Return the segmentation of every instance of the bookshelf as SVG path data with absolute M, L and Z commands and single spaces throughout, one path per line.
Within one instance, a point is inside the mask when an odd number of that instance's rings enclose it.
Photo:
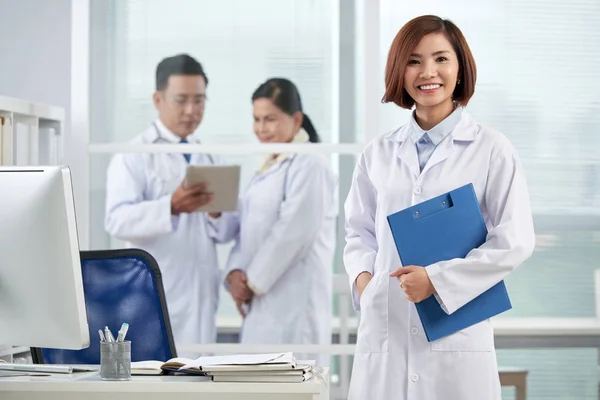
M 64 144 L 64 132 L 65 110 L 61 108 L 42 104 L 34 103 L 24 100 L 10 97 L 0 96 L 0 165 L 15 165 L 19 166 L 34 165 L 52 165 L 59 164 L 62 159 Z M 0 345 L 0 359 L 8 362 L 30 360 L 29 348 Z
M 65 110 L 61 108 L 42 104 L 34 103 L 24 100 L 10 97 L 0 96 L 0 165 L 51 165 L 58 164 L 62 159 L 64 144 L 64 132 Z

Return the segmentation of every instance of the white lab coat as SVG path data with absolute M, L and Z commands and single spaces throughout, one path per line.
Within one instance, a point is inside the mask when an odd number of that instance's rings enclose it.
M 258 292 L 254 297 L 241 331 L 241 342 L 248 344 L 331 344 L 331 316 L 332 272 L 335 243 L 336 208 L 335 203 L 336 180 L 327 159 L 312 155 L 298 154 L 293 155 L 269 168 L 264 174 L 255 176 L 241 200 L 239 235 L 228 261 L 227 271 L 238 269 L 246 272 L 250 286 Z M 320 365 L 327 364 L 328 356 L 317 359 Z M 296 358 L 316 357 L 316 355 L 295 354 Z
M 473 183 L 489 231 L 486 243 L 468 254 L 465 259 L 455 259 L 426 266 L 430 278 L 447 313 L 453 312 L 504 278 L 532 254 L 535 240 L 527 186 L 520 163 L 510 142 L 500 133 L 480 126 L 465 111 L 456 129 L 440 143 L 421 173 L 415 145 L 410 138 L 407 126 L 375 139 L 365 149 L 358 162 L 346 204 L 346 245 L 344 251 L 344 261 L 350 280 L 355 308 L 361 311 L 349 399 L 440 400 L 501 400 L 492 325 L 488 320 L 431 343 L 427 342 L 414 304 L 406 299 L 397 279 L 387 275 L 401 265 L 386 219 L 389 214 L 434 197 L 468 183 Z M 373 272 L 373 277 L 359 299 L 353 282 L 362 271 Z
M 218 265 L 215 243 L 227 237 L 227 212 L 222 216 L 219 222 L 211 221 L 206 213 L 199 212 L 172 216 L 170 209 L 171 195 L 184 178 L 187 164 L 181 153 L 118 154 L 113 157 L 107 171 L 107 189 L 105 227 L 108 233 L 127 242 L 128 246 L 146 250 L 155 257 L 161 270 L 171 324 L 176 346 L 182 344 L 216 342 L 216 332 L 215 315 L 218 307 L 219 291 L 222 275 Z M 131 141 L 140 144 L 163 143 L 176 143 L 180 140 L 159 122 Z M 190 164 L 222 164 L 221 158 L 203 154 L 192 154 Z

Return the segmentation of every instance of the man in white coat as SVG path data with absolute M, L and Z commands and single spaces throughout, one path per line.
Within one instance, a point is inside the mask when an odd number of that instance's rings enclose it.
M 194 211 L 213 200 L 203 186 L 187 187 L 183 184 L 187 164 L 220 164 L 219 158 L 206 154 L 145 154 L 116 154 L 108 167 L 105 229 L 113 236 L 127 242 L 129 246 L 144 249 L 155 257 L 162 273 L 168 309 L 176 346 L 191 343 L 210 343 L 216 341 L 215 316 L 218 304 L 218 295 L 221 278 L 216 252 L 215 244 L 226 237 L 227 215 L 209 214 Z M 182 54 L 164 59 L 158 64 L 156 72 L 156 91 L 152 98 L 160 116 L 146 131 L 133 139 L 132 143 L 144 144 L 161 143 L 167 144 L 195 142 L 192 135 L 202 121 L 206 97 L 207 78 L 200 63 L 188 55 Z

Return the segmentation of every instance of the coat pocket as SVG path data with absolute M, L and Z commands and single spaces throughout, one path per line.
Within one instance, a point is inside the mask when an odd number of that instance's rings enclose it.
M 494 350 L 494 339 L 493 328 L 490 320 L 488 319 L 472 326 L 440 339 L 431 342 L 431 351 L 475 352 L 490 352 Z
M 373 277 L 363 292 L 360 299 L 360 321 L 357 333 L 356 353 L 382 353 L 388 351 L 388 303 L 389 279 L 383 272 L 377 272 Z

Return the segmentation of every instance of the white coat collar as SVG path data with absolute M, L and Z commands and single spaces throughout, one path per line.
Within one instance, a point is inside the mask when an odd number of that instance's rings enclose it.
M 385 139 L 398 144 L 397 155 L 408 167 L 415 177 L 424 174 L 430 169 L 447 158 L 454 150 L 454 142 L 459 141 L 472 141 L 476 140 L 479 133 L 478 125 L 464 110 L 460 120 L 453 131 L 438 145 L 422 171 L 420 169 L 416 146 L 410 135 L 411 131 L 409 123 L 384 136 Z
M 141 142 L 147 144 L 179 144 L 182 139 L 169 130 L 164 125 L 158 118 L 141 134 Z M 181 153 L 158 153 L 154 154 L 150 153 L 151 158 L 161 158 L 165 157 L 174 160 L 182 165 L 186 164 L 185 158 L 183 158 Z M 187 136 L 188 143 L 194 144 L 198 144 L 201 142 L 195 138 L 193 134 Z M 198 154 L 192 154 L 191 159 L 192 164 L 198 160 Z M 210 163 L 214 163 L 212 157 L 208 155 Z M 133 140 L 138 140 L 137 138 Z
M 437 146 L 445 137 L 451 133 L 459 122 L 460 122 L 463 109 L 462 107 L 457 107 L 449 116 L 432 128 L 426 131 L 419 126 L 416 120 L 416 111 L 412 112 L 409 122 L 410 126 L 410 136 L 414 143 L 416 143 L 425 135 L 427 135 L 434 146 Z
M 451 133 L 452 139 L 455 141 L 476 141 L 479 131 L 476 123 L 468 113 L 463 109 L 460 121 L 457 124 L 455 128 Z M 385 135 L 385 139 L 396 142 L 402 143 L 410 139 L 411 131 L 411 124 L 406 124 Z
M 176 144 L 181 142 L 182 138 L 175 134 L 166 127 L 162 121 L 159 118 L 154 121 L 154 128 L 159 132 L 155 132 L 156 136 L 155 142 L 161 142 L 159 141 L 165 142 L 172 143 Z M 194 137 L 193 133 L 186 137 L 186 140 L 190 143 L 200 143 Z
M 280 164 L 285 160 L 289 158 L 293 157 L 293 154 L 287 153 L 282 153 L 277 155 L 269 155 L 263 162 L 259 168 L 259 175 L 263 175 L 275 165 Z M 304 128 L 300 128 L 300 129 L 293 138 L 292 143 L 309 143 L 309 136 Z

